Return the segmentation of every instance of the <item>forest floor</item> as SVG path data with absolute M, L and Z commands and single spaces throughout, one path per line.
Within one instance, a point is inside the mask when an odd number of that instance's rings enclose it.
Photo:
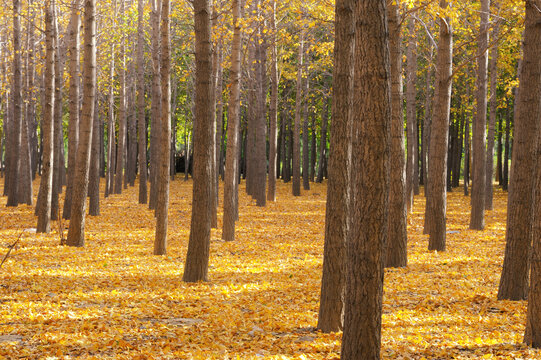
M 4 256 L 20 235 L 20 241 L 0 270 L 0 358 L 51 359 L 93 358 L 144 359 L 257 359 L 338 359 L 341 333 L 325 334 L 316 331 L 322 263 L 326 185 L 316 184 L 298 199 L 290 195 L 290 184 L 278 184 L 277 202 L 258 209 L 241 186 L 240 211 L 236 242 L 220 241 L 221 230 L 212 230 L 209 283 L 187 284 L 181 281 L 188 241 L 191 210 L 191 181 L 176 180 L 172 183 L 169 216 L 168 256 L 152 256 L 155 221 L 147 206 L 137 204 L 137 186 L 101 201 L 101 217 L 87 217 L 85 248 L 60 247 L 59 224 L 55 222 L 49 235 L 33 234 L 36 223 L 32 207 L 6 208 L 6 197 L 0 197 L 0 257 Z M 414 210 L 408 222 L 408 264 L 406 268 L 386 270 L 383 316 L 382 358 L 390 359 L 541 358 L 541 352 L 528 349 L 522 342 L 526 313 L 526 302 L 496 301 L 496 295 L 503 257 L 506 214 L 506 195 L 498 189 L 495 195 L 495 210 L 487 212 L 486 231 L 469 231 L 469 199 L 458 189 L 449 194 L 447 252 L 427 252 L 427 236 L 423 234 L 424 197 L 416 197 Z

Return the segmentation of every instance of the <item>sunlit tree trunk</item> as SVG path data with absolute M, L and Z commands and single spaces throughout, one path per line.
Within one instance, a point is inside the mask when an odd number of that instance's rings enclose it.
M 425 214 L 428 218 L 427 223 L 429 235 L 429 250 L 444 251 L 446 246 L 446 178 L 448 147 L 449 117 L 450 113 L 452 58 L 452 30 L 450 18 L 440 18 L 439 40 L 436 63 L 436 82 L 434 100 L 434 108 L 432 120 L 429 156 L 428 194 Z M 440 7 L 444 10 L 449 6 L 446 0 L 440 0 Z
M 324 332 L 335 332 L 341 330 L 343 324 L 345 252 L 349 220 L 348 215 L 349 211 L 351 152 L 351 111 L 353 100 L 353 79 L 355 19 L 355 0 L 337 0 L 335 6 L 336 25 L 335 34 L 332 108 L 333 118 L 330 135 L 329 180 L 328 184 L 325 225 L 325 235 L 323 269 L 321 288 L 318 322 L 317 328 Z
M 517 300 L 525 300 L 528 295 L 528 280 L 530 265 L 531 244 L 533 239 L 532 232 L 532 227 L 537 214 L 534 213 L 535 183 L 538 179 L 531 175 L 536 173 L 537 157 L 532 155 L 537 151 L 541 114 L 541 57 L 541 25 L 541 15 L 539 11 L 541 4 L 540 0 L 527 0 L 523 49 L 523 58 L 519 86 L 516 103 L 511 171 L 508 199 L 505 254 L 498 292 L 498 299 Z
M 144 0 L 138 0 L 138 33 L 137 56 L 137 106 L 138 136 L 138 145 L 139 181 L 139 204 L 147 204 L 147 152 L 146 137 L 147 131 L 145 115 L 145 89 L 144 66 L 144 48 L 145 46 L 143 17 L 144 13 Z
M 96 32 L 95 9 L 95 0 L 84 0 L 84 44 L 83 77 L 83 96 L 82 113 L 80 125 L 80 139 L 77 151 L 73 188 L 72 205 L 69 228 L 67 238 L 67 245 L 80 247 L 84 246 L 85 213 L 88 184 L 91 149 L 95 104 L 96 72 Z
M 356 3 L 355 59 L 363 59 L 355 62 L 354 91 L 355 96 L 352 113 L 352 154 L 351 181 L 352 200 L 349 215 L 351 220 L 346 249 L 346 277 L 344 329 L 342 340 L 341 359 L 380 359 L 381 327 L 385 248 L 387 236 L 389 198 L 391 129 L 390 73 L 386 11 L 387 0 L 361 0 Z
M 53 150 L 54 132 L 53 120 L 54 104 L 54 70 L 55 72 L 54 63 L 55 54 L 54 43 L 53 16 L 53 10 L 51 4 L 51 0 L 47 0 L 45 4 L 45 38 L 46 54 L 44 68 L 45 75 L 44 104 L 41 127 L 41 132 L 43 136 L 42 147 L 42 170 L 39 195 L 42 198 L 37 201 L 37 213 L 38 217 L 37 226 L 37 232 L 46 233 L 50 231 L 52 189 L 53 171 Z
M 476 99 L 476 111 L 473 128 L 473 174 L 470 224 L 469 228 L 475 230 L 483 230 L 485 226 L 485 217 L 486 167 L 486 136 L 487 102 L 487 80 L 489 27 L 490 4 L 490 0 L 481 0 L 481 18 L 480 29 L 478 39 L 477 62 Z
M 390 220 L 388 224 L 387 232 L 388 242 L 385 257 L 385 265 L 391 267 L 402 267 L 407 265 L 407 226 L 406 215 L 407 211 L 406 202 L 406 174 L 404 134 L 402 83 L 402 53 L 400 49 L 401 39 L 400 33 L 401 27 L 401 21 L 399 13 L 399 3 L 388 5 L 389 39 L 391 82 L 391 111 L 392 115 L 391 130 L 391 148 L 390 153 L 392 166 L 390 172 L 389 215 Z M 412 132 L 415 122 L 415 103 L 409 105 L 412 88 L 408 82 L 408 128 Z M 408 159 L 412 162 L 411 166 L 415 166 L 414 146 L 410 147 L 410 139 L 408 135 Z M 409 195 L 413 201 L 413 170 L 409 182 L 411 187 Z M 411 61 L 415 58 L 409 54 L 412 50 L 408 48 L 408 59 Z M 413 145 L 415 136 L 411 136 Z M 412 71 L 417 71 L 415 66 Z M 410 68 L 407 75 L 410 75 Z M 412 97 L 415 99 L 415 92 Z M 414 114 L 409 114 L 411 110 Z
M 416 143 L 415 139 L 416 135 L 416 93 L 417 71 L 417 50 L 415 30 L 415 19 L 411 18 L 408 25 L 409 35 L 408 47 L 406 52 L 407 60 L 406 83 L 406 98 L 407 144 L 406 179 L 406 189 L 405 194 L 407 209 L 410 213 L 413 212 L 415 173 L 415 167 L 417 166 L 415 152 Z M 402 110 L 397 107 L 393 106 L 394 111 Z M 393 63 L 393 59 L 391 59 L 391 64 Z M 401 75 L 401 66 L 399 72 Z M 391 43 L 393 41 L 391 37 Z M 389 18 L 391 19 L 391 14 Z M 401 116 L 402 119 L 402 111 Z
M 278 96 L 278 81 L 277 51 L 276 40 L 276 0 L 271 0 L 271 12 L 270 16 L 271 36 L 270 42 L 271 52 L 270 77 L 270 92 L 269 115 L 269 170 L 268 177 L 267 200 L 272 201 L 276 201 L 276 189 L 277 169 L 276 165 L 277 157 L 277 118 Z
M 170 178 L 169 171 L 170 161 L 169 163 L 171 128 L 170 124 L 171 110 L 171 85 L 170 81 L 171 67 L 171 62 L 170 57 L 171 53 L 170 36 L 170 21 L 169 17 L 170 11 L 170 0 L 162 0 L 160 38 L 161 36 L 161 95 L 162 93 L 161 103 L 160 140 L 159 145 L 161 153 L 157 170 L 157 192 L 156 215 L 156 229 L 154 247 L 154 255 L 165 255 L 167 251 L 167 234 L 168 218 L 169 196 L 169 182 Z M 194 202 L 196 202 L 194 195 Z
M 105 197 L 108 197 L 109 195 L 114 193 L 114 177 L 116 166 L 115 130 L 114 99 L 114 84 L 115 62 L 115 47 L 113 43 L 111 46 L 111 55 L 109 79 L 110 83 L 109 85 L 108 104 L 108 139 L 107 152 L 108 156 L 107 165 L 107 174 L 105 190 Z M 116 12 L 116 3 L 115 5 L 115 14 Z
M 241 30 L 240 17 L 241 11 L 240 0 L 233 0 L 232 4 L 233 20 L 233 36 L 231 56 L 230 89 L 228 112 L 227 144 L 225 173 L 223 223 L 222 239 L 228 241 L 233 241 L 235 238 L 235 224 L 237 216 L 237 210 L 236 193 L 238 193 L 239 163 L 238 159 L 239 147 L 240 115 L 240 82 L 241 60 Z
M 194 146 L 193 189 L 192 212 L 188 249 L 184 271 L 183 281 L 190 282 L 205 281 L 208 277 L 208 268 L 210 241 L 211 215 L 210 211 L 213 181 L 211 170 L 211 163 L 214 150 L 211 146 L 212 138 L 216 135 L 211 132 L 212 128 L 211 123 L 214 118 L 209 102 L 215 90 L 212 85 L 212 54 L 210 10 L 210 0 L 194 0 L 195 50 L 196 71 L 195 76 L 196 84 Z
M 100 119 L 98 97 L 96 94 L 95 98 L 94 113 L 92 124 L 93 129 L 92 133 L 90 166 L 89 167 L 89 183 L 88 187 L 89 207 L 89 215 L 94 216 L 100 216 L 100 210 L 99 196 L 100 176 L 99 171 L 100 163 L 100 138 L 99 134 L 100 128 Z
M 21 5 L 20 0 L 13 0 L 13 69 L 12 104 L 13 102 L 13 114 L 10 127 L 10 165 L 8 173 L 8 193 L 7 206 L 17 206 L 19 203 L 18 191 L 19 187 L 20 165 L 21 136 L 23 123 L 22 110 L 22 76 L 21 53 L 21 24 L 20 19 Z
M 119 49 L 119 63 L 119 86 L 118 109 L 118 136 L 117 147 L 116 166 L 114 186 L 114 194 L 121 194 L 122 190 L 124 174 L 123 172 L 125 167 L 126 159 L 127 120 L 126 113 L 126 58 L 125 53 L 126 51 L 124 29 L 121 30 Z M 125 12 L 125 0 L 121 0 L 120 9 L 120 15 L 123 19 Z
M 487 139 L 486 177 L 485 202 L 485 210 L 493 210 L 493 184 L 494 162 L 494 149 L 496 128 L 496 124 L 498 101 L 497 93 L 498 67 L 498 56 L 499 48 L 498 44 L 495 44 L 490 51 L 490 61 L 489 65 L 490 77 L 489 119 Z M 500 128 L 498 147 L 498 166 L 501 170 L 501 130 Z M 495 21 L 493 32 L 493 38 L 497 38 L 499 31 L 500 21 Z

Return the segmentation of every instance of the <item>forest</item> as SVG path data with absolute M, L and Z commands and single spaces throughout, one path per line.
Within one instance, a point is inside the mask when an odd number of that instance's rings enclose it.
M 527 359 L 541 358 L 541 138 L 541 0 L 288 0 L 3 0 L 0 15 L 0 359 Z

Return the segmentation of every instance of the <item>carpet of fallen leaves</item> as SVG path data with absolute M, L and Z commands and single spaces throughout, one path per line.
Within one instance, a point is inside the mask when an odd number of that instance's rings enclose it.
M 241 186 L 240 219 L 235 243 L 220 241 L 220 230 L 212 230 L 210 282 L 187 285 L 181 281 L 188 241 L 191 209 L 191 181 L 176 180 L 172 183 L 168 251 L 168 256 L 152 256 L 155 220 L 146 205 L 137 205 L 137 186 L 101 201 L 101 216 L 87 218 L 85 248 L 60 247 L 59 223 L 54 222 L 51 234 L 43 235 L 32 232 L 36 222 L 32 207 L 5 208 L 6 198 L 0 197 L 0 254 L 2 258 L 20 235 L 20 241 L 0 270 L 0 358 L 95 359 L 107 358 L 128 359 L 257 359 L 338 359 L 341 333 L 323 334 L 316 331 L 322 259 L 326 186 L 318 183 L 298 198 L 291 197 L 289 184 L 278 184 L 277 202 L 258 209 Z M 496 294 L 504 247 L 506 195 L 498 190 L 495 196 L 495 210 L 487 213 L 487 228 L 481 232 L 469 230 L 469 199 L 458 190 L 449 194 L 447 253 L 427 252 L 427 236 L 422 234 L 424 197 L 418 196 L 409 223 L 408 268 L 386 270 L 382 344 L 382 357 L 391 359 L 540 358 L 541 354 L 522 345 L 526 306 L 525 302 L 496 301 Z

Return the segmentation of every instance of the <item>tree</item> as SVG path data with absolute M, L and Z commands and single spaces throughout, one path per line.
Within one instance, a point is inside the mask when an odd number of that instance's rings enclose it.
M 270 38 L 271 46 L 270 84 L 270 88 L 269 121 L 270 125 L 269 134 L 269 168 L 268 179 L 267 200 L 272 201 L 276 201 L 276 177 L 277 169 L 276 165 L 277 155 L 277 123 L 278 91 L 278 66 L 277 61 L 276 30 L 276 0 L 271 0 L 271 40 Z
M 402 267 L 407 265 L 407 234 L 406 195 L 405 188 L 406 176 L 405 172 L 406 168 L 405 159 L 402 100 L 402 55 L 400 49 L 401 38 L 400 29 L 399 2 L 389 5 L 388 10 L 390 63 L 391 77 L 391 106 L 392 110 L 391 137 L 391 161 L 393 165 L 390 173 L 389 216 L 390 220 L 388 226 L 388 244 L 385 259 L 385 265 L 392 267 Z M 411 88 L 410 79 L 408 79 L 408 125 L 415 122 L 415 103 L 411 106 Z M 408 132 L 408 159 L 412 162 L 411 167 L 415 166 L 414 161 L 415 146 L 411 146 L 415 137 L 411 135 L 411 140 Z M 413 170 L 410 174 L 408 194 L 413 200 Z M 409 53 L 412 49 L 408 49 L 408 60 L 413 58 Z M 414 126 L 407 126 L 411 133 Z M 411 116 L 412 106 L 413 108 L 413 120 Z M 417 71 L 415 66 L 413 71 Z
M 411 18 L 408 25 L 409 35 L 409 39 L 406 54 L 407 59 L 406 78 L 406 111 L 407 133 L 407 150 L 406 173 L 406 183 L 405 192 L 407 211 L 411 213 L 413 211 L 414 197 L 415 169 L 418 165 L 416 160 L 416 138 L 417 134 L 416 129 L 417 122 L 416 115 L 416 93 L 417 71 L 417 48 L 415 30 L 415 19 Z M 400 61 L 400 67 L 398 70 L 400 74 L 400 96 L 402 96 L 401 72 L 402 68 Z M 397 111 L 400 110 L 400 115 L 402 115 L 402 105 L 399 110 L 398 104 L 392 108 Z M 400 29 L 396 29 L 397 36 L 400 36 Z M 390 17 L 390 25 L 395 22 L 391 20 L 391 14 Z M 391 43 L 395 40 L 391 36 Z M 399 60 L 391 60 L 392 63 Z M 396 51 L 400 51 L 399 46 Z M 398 56 L 401 56 L 399 52 Z M 393 111 L 393 117 L 395 116 Z
M 539 45 L 541 41 L 541 14 L 539 10 L 541 6 L 541 1 L 537 0 L 525 1 L 526 9 L 524 40 L 523 70 L 520 86 L 519 94 L 521 102 L 519 104 L 519 121 L 536 121 L 538 130 L 541 117 L 541 103 L 539 99 L 541 95 L 541 49 Z M 531 194 L 534 200 L 531 208 L 535 215 L 532 226 L 533 242 L 530 282 L 530 288 L 528 297 L 527 320 L 524 341 L 529 345 L 536 348 L 541 348 L 541 222 L 540 212 L 541 208 L 541 167 L 538 161 L 534 180 L 530 181 L 536 184 Z M 536 149 L 537 159 L 541 154 L 541 143 L 538 139 Z M 511 179 L 511 189 L 515 191 L 514 179 L 517 172 L 513 172 Z M 512 165 L 519 159 L 513 155 Z M 513 168 L 513 171 L 519 171 L 523 169 Z M 523 244 L 522 247 L 526 249 L 528 244 Z M 526 262 L 526 258 L 522 258 L 522 262 Z M 506 259 L 508 254 L 506 246 Z
M 241 60 L 241 17 L 240 19 L 241 9 L 240 0 L 233 0 L 232 6 L 233 20 L 233 34 L 231 58 L 230 84 L 229 89 L 230 89 L 227 137 L 226 164 L 225 170 L 223 224 L 222 239 L 228 241 L 233 241 L 235 238 L 235 223 L 237 219 L 238 200 L 237 196 L 238 192 L 239 165 L 238 163 L 239 143 L 238 135 L 240 130 L 240 82 Z
M 41 131 L 43 135 L 42 148 L 42 172 L 40 184 L 39 196 L 42 199 L 37 201 L 37 213 L 38 217 L 37 226 L 37 232 L 46 233 L 50 232 L 51 207 L 53 172 L 52 173 L 54 130 L 53 124 L 54 102 L 54 70 L 54 60 L 55 56 L 53 22 L 53 12 L 51 0 L 47 0 L 45 4 L 45 43 L 46 49 L 44 81 L 45 85 L 44 100 L 44 106 L 42 117 Z
M 7 206 L 16 206 L 19 204 L 18 191 L 18 185 L 20 162 L 21 134 L 22 130 L 22 80 L 21 57 L 21 26 L 20 19 L 21 5 L 20 0 L 13 0 L 13 48 L 14 52 L 13 61 L 13 91 L 12 89 L 13 115 L 12 122 L 10 126 L 10 156 L 8 177 L 7 181 L 8 193 Z
M 353 60 L 355 25 L 355 2 L 351 0 L 337 0 L 335 4 L 335 36 L 332 108 L 333 118 L 330 135 L 330 153 L 328 170 L 329 174 L 326 210 L 323 270 L 318 321 L 317 328 L 324 332 L 340 331 L 343 325 L 344 287 L 344 264 L 345 248 L 348 231 L 349 195 L 350 172 L 351 162 L 351 111 L 353 100 Z
M 211 146 L 213 136 L 211 123 L 214 118 L 212 111 L 213 107 L 208 104 L 214 90 L 212 86 L 212 63 L 210 7 L 210 0 L 194 0 L 194 9 L 196 64 L 196 70 L 195 74 L 196 84 L 194 137 L 193 197 L 192 204 L 192 215 L 188 248 L 184 272 L 183 281 L 190 282 L 205 281 L 208 277 L 208 266 L 210 242 L 211 215 L 210 211 L 213 181 L 211 170 L 211 163 L 214 150 Z
M 157 183 L 156 228 L 154 251 L 154 255 L 165 255 L 167 251 L 167 230 L 169 198 L 169 168 L 170 164 L 169 157 L 171 145 L 171 127 L 170 123 L 171 111 L 171 86 L 170 81 L 171 67 L 170 54 L 171 56 L 170 43 L 170 0 L 162 0 L 161 19 L 161 72 L 161 91 L 162 97 L 161 101 L 160 140 L 159 145 L 161 152 L 159 160 Z
M 523 300 L 528 297 L 528 279 L 530 267 L 530 255 L 532 239 L 532 227 L 534 219 L 535 178 L 533 177 L 538 161 L 534 154 L 538 145 L 538 133 L 540 126 L 539 98 L 541 94 L 541 85 L 540 81 L 541 71 L 540 63 L 541 53 L 539 45 L 541 38 L 541 32 L 539 10 L 540 0 L 525 0 L 527 17 L 525 24 L 522 67 L 520 71 L 520 85 L 517 96 L 514 129 L 514 136 L 507 210 L 506 243 L 504 259 L 498 292 L 498 299 Z
M 430 134 L 428 173 L 428 194 L 425 215 L 427 219 L 426 225 L 429 235 L 429 250 L 445 251 L 446 243 L 446 180 L 450 105 L 452 77 L 452 30 L 450 18 L 441 18 L 440 21 L 439 40 L 436 63 L 436 81 L 433 113 Z M 439 5 L 442 11 L 446 11 L 448 4 L 446 0 L 440 0 Z
M 138 33 L 137 56 L 137 115 L 139 138 L 138 137 L 139 171 L 139 204 L 147 204 L 147 151 L 146 138 L 147 130 L 145 116 L 145 88 L 144 65 L 144 26 L 143 22 L 144 0 L 138 0 Z
M 69 50 L 70 54 L 69 59 L 69 78 L 70 82 L 69 89 L 69 104 L 68 145 L 68 167 L 66 192 L 63 210 L 63 219 L 69 219 L 71 212 L 71 202 L 73 190 L 73 182 L 77 149 L 79 138 L 79 90 L 80 86 L 79 77 L 80 47 L 79 35 L 80 23 L 80 7 L 79 9 L 80 0 L 73 0 L 71 4 L 72 8 L 70 24 L 71 26 L 69 35 L 70 39 L 70 43 Z
M 357 2 L 356 13 L 354 84 L 354 99 L 352 113 L 352 153 L 357 155 L 352 157 L 351 178 L 352 197 L 350 215 L 350 231 L 346 247 L 346 282 L 344 328 L 341 359 L 380 359 L 381 327 L 385 247 L 387 237 L 390 158 L 390 130 L 391 120 L 390 87 L 390 73 L 386 9 L 386 1 L 361 0 Z
M 300 127 L 302 104 L 302 88 L 304 52 L 305 31 L 303 27 L 301 30 L 298 48 L 297 65 L 297 75 L 296 98 L 295 116 L 293 134 L 293 147 L 292 170 L 293 174 L 292 189 L 293 196 L 301 196 L 300 185 Z
M 473 132 L 473 169 L 472 198 L 471 202 L 472 206 L 470 224 L 470 229 L 479 230 L 484 229 L 485 223 L 484 214 L 485 208 L 486 174 L 486 128 L 487 106 L 487 81 L 488 59 L 488 53 L 490 0 L 481 0 L 481 20 L 478 40 L 477 61 L 476 106 L 476 115 L 474 119 Z
M 126 51 L 124 30 L 121 28 L 122 33 L 120 39 L 120 50 L 119 89 L 118 121 L 118 134 L 116 158 L 116 168 L 114 186 L 114 194 L 122 194 L 123 172 L 126 161 L 126 146 L 127 128 L 126 105 Z M 120 10 L 121 14 L 121 18 L 124 18 L 125 10 L 125 0 L 121 0 Z
M 67 240 L 67 245 L 80 247 L 84 246 L 84 234 L 86 201 L 88 186 L 89 171 L 92 139 L 95 104 L 96 70 L 96 39 L 95 0 L 84 0 L 84 44 L 83 77 L 83 95 L 82 114 L 80 126 L 80 140 L 77 150 L 73 188 L 72 205 Z

